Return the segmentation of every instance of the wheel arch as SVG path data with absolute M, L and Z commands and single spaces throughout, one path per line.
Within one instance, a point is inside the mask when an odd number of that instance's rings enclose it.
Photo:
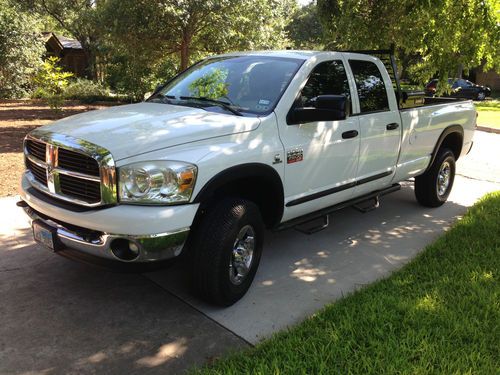
M 438 139 L 431 155 L 431 159 L 427 170 L 429 170 L 434 162 L 439 150 L 444 147 L 448 148 L 452 151 L 454 155 L 456 161 L 460 157 L 463 145 L 464 133 L 463 127 L 460 125 L 452 125 L 445 128 L 442 132 Z
M 232 195 L 253 201 L 260 209 L 266 227 L 270 228 L 280 223 L 284 209 L 284 192 L 282 180 L 277 171 L 269 165 L 261 163 L 247 163 L 234 166 L 226 169 L 213 176 L 201 189 L 193 200 L 194 203 L 200 203 L 199 215 L 215 199 L 219 197 L 228 196 Z

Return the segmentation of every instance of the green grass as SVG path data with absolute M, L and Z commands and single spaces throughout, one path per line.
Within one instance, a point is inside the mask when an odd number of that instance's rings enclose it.
M 500 129 L 500 100 L 490 100 L 486 101 L 480 102 L 475 102 L 475 106 L 478 112 L 478 125 L 481 126 L 495 128 Z
M 448 232 L 427 248 L 411 262 L 388 278 L 375 283 L 328 306 L 302 323 L 265 341 L 254 348 L 233 354 L 193 373 L 206 374 L 500 374 L 500 191 L 482 199 Z
M 494 128 L 500 129 L 500 110 L 494 111 L 486 110 L 488 111 L 482 110 L 478 110 L 478 115 L 477 122 L 479 126 L 489 127 Z
M 481 110 L 496 111 L 500 111 L 500 100 L 486 100 L 488 101 L 474 102 L 476 109 Z

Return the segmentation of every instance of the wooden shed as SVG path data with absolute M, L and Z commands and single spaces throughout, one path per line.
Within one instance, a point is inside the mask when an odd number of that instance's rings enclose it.
M 57 34 L 50 32 L 44 33 L 45 39 L 46 51 L 46 56 L 55 56 L 61 58 L 61 64 L 65 70 L 74 73 L 75 76 L 80 77 L 87 77 L 88 61 L 81 45 L 79 41 Z

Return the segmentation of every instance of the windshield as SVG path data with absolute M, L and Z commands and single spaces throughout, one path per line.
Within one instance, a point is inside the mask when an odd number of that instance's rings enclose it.
M 164 98 L 173 104 L 196 105 L 205 108 L 213 108 L 217 111 L 231 109 L 236 110 L 240 113 L 250 113 L 258 115 L 265 115 L 272 111 L 291 80 L 303 62 L 299 59 L 271 57 L 267 56 L 234 56 L 211 58 L 196 64 L 170 82 L 151 98 L 149 100 L 155 101 Z M 196 100 L 197 98 L 210 99 L 212 100 Z

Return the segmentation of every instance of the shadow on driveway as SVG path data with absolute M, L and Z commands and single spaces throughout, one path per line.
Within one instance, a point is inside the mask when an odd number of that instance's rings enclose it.
M 2 319 L 0 326 L 0 374 L 60 374 L 83 373 L 128 374 L 167 374 L 178 373 L 197 364 L 202 364 L 228 351 L 246 346 L 245 342 L 139 274 L 118 274 L 76 263 L 55 255 L 33 243 L 29 229 L 17 229 L 17 236 L 0 235 L 0 315 Z

